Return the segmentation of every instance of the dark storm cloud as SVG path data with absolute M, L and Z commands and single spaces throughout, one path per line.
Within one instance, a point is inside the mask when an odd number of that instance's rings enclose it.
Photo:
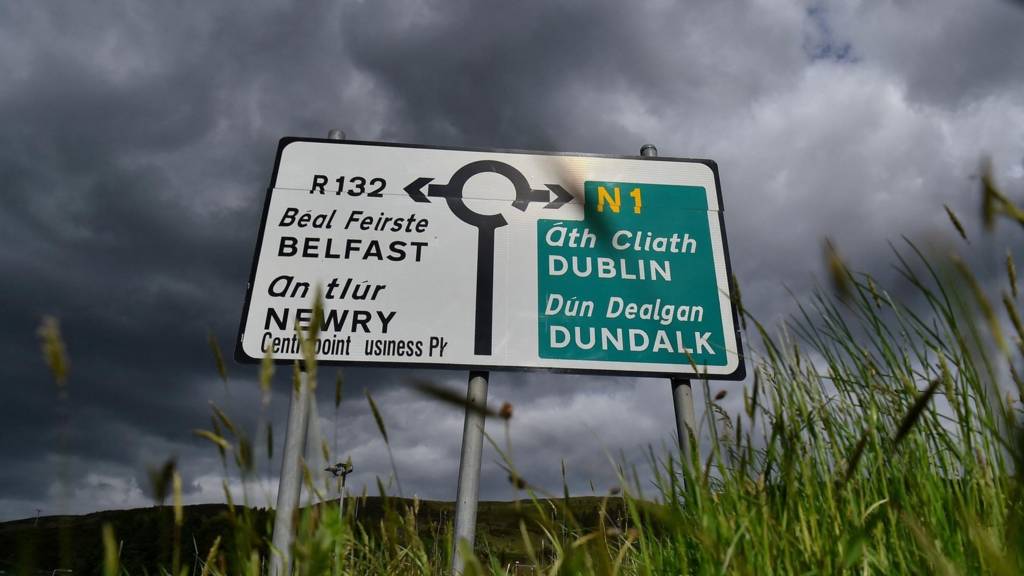
M 732 259 L 748 304 L 769 321 L 790 308 L 783 282 L 802 294 L 820 271 L 822 236 L 833 236 L 856 266 L 885 268 L 886 239 L 945 227 L 944 201 L 968 216 L 976 206 L 970 177 L 983 150 L 994 154 L 1002 183 L 1020 185 L 1021 134 L 1005 127 L 1024 124 L 1020 87 L 1019 13 L 999 3 L 981 2 L 964 12 L 955 2 L 866 6 L 759 4 L 729 1 L 676 3 L 570 2 L 317 2 L 298 5 L 269 1 L 232 4 L 7 3 L 0 6 L 0 168 L 4 187 L 0 223 L 1 362 L 0 519 L 58 510 L 59 413 L 33 331 L 44 313 L 60 316 L 72 359 L 68 490 L 73 511 L 147 503 L 146 467 L 177 455 L 191 501 L 220 500 L 221 472 L 215 449 L 190 434 L 193 428 L 208 427 L 211 398 L 252 431 L 261 413 L 252 369 L 232 365 L 229 393 L 218 380 L 205 339 L 211 330 L 230 354 L 276 140 L 283 136 L 319 136 L 338 126 L 357 139 L 628 154 L 653 141 L 665 155 L 715 158 L 721 166 Z M 490 399 L 516 406 L 509 428 L 514 463 L 527 479 L 550 491 L 560 491 L 562 459 L 574 492 L 603 491 L 619 481 L 608 455 L 643 464 L 640 448 L 672 441 L 674 433 L 667 381 L 495 373 Z M 346 370 L 346 400 L 335 414 L 331 370 L 321 372 L 320 413 L 327 442 L 356 461 L 355 490 L 390 472 L 390 462 L 361 392 L 368 387 L 381 405 L 405 491 L 436 499 L 454 496 L 462 413 L 409 391 L 410 371 Z M 288 369 L 280 368 L 266 419 L 274 423 L 279 455 L 287 408 Z M 482 495 L 491 498 L 513 496 L 495 451 L 487 448 Z M 258 499 L 273 491 L 277 463 L 261 463 Z M 431 380 L 464 391 L 465 373 L 431 372 Z M 505 449 L 502 422 L 491 421 L 487 431 Z M 739 391 L 724 401 L 735 408 Z
M 633 131 L 638 128 L 617 115 L 684 107 L 698 115 L 707 109 L 736 105 L 798 73 L 803 53 L 789 34 L 799 27 L 799 10 L 738 9 L 734 3 L 709 2 L 675 3 L 570 2 L 517 4 L 463 1 L 450 3 L 426 2 L 411 11 L 402 3 L 348 4 L 343 21 L 345 43 L 355 64 L 389 90 L 396 102 L 395 131 L 438 141 L 485 146 L 524 147 L 583 146 L 603 152 L 634 153 L 642 142 Z M 765 71 L 758 59 L 770 59 L 773 69 Z M 674 129 L 663 125 L 657 132 Z

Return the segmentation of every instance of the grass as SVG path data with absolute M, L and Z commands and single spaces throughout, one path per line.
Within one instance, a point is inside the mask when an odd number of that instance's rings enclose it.
M 831 241 L 826 244 L 826 259 L 833 286 L 799 302 L 798 314 L 771 330 L 743 311 L 747 332 L 755 335 L 752 385 L 728 392 L 743 395 L 743 411 L 730 416 L 704 386 L 706 425 L 712 450 L 683 463 L 675 453 L 649 453 L 657 491 L 645 494 L 631 470 L 621 470 L 621 492 L 594 501 L 589 519 L 573 507 L 566 488 L 561 498 L 536 491 L 506 458 L 510 482 L 533 496 L 509 514 L 511 536 L 525 560 L 543 574 L 1018 574 L 1024 572 L 1024 506 L 1019 472 L 1024 456 L 1020 397 L 1024 389 L 1019 374 L 1024 349 L 1015 264 L 1007 251 L 1005 287 L 996 299 L 959 256 L 925 255 L 913 242 L 894 244 L 891 257 L 902 282 L 899 299 L 870 276 L 851 272 Z M 381 513 L 371 521 L 356 515 L 351 505 L 342 519 L 329 504 L 303 510 L 298 520 L 294 554 L 297 574 L 445 574 L 450 563 L 450 521 L 423 515 L 424 503 L 388 498 L 381 482 Z M 181 559 L 181 531 L 185 515 L 176 506 L 165 542 L 171 550 L 163 573 L 262 574 L 268 564 L 269 516 L 229 501 L 222 538 L 190 563 Z M 251 440 L 221 411 L 215 411 L 212 430 L 197 432 L 212 442 L 229 468 L 246 478 L 255 467 Z M 990 229 L 1001 217 L 1024 224 L 1024 214 L 995 186 L 988 170 L 982 179 L 982 221 Z M 68 374 L 56 323 L 48 322 L 42 332 L 46 355 L 61 388 Z M 505 574 L 500 557 L 485 539 L 467 559 L 467 574 Z M 122 571 L 112 529 L 107 530 L 102 554 L 107 575 Z M 501 407 L 506 433 L 514 435 L 515 421 L 511 405 Z M 969 239 L 960 218 L 944 207 L 962 243 Z M 387 440 L 386 424 L 372 398 L 366 395 L 381 434 Z M 461 402 L 425 385 L 420 389 L 461 409 Z M 315 384 L 316 362 L 308 353 L 303 368 Z M 174 493 L 181 484 L 173 468 L 167 475 Z M 261 369 L 261 390 L 267 391 L 270 369 Z

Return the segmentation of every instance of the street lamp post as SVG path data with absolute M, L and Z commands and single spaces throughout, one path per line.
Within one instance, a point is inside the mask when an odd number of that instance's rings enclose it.
M 345 462 L 339 462 L 326 468 L 325 471 L 331 473 L 336 480 L 340 479 L 338 511 L 339 525 L 339 536 L 336 541 L 335 550 L 335 574 L 340 573 L 341 553 L 341 546 L 340 529 L 344 520 L 343 509 L 344 511 L 344 492 L 347 475 L 353 471 L 353 467 L 350 459 Z

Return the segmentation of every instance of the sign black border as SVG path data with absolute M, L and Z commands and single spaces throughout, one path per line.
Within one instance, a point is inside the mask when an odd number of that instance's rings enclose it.
M 735 291 L 724 218 L 724 206 L 717 162 L 707 159 L 640 156 L 485 148 L 458 147 L 385 142 L 294 137 L 284 137 L 279 140 L 273 171 L 266 191 L 254 255 L 252 261 L 234 353 L 234 361 L 245 364 L 260 364 L 263 358 L 253 358 L 244 352 L 242 342 L 249 310 L 257 265 L 261 253 L 272 191 L 276 181 L 283 153 L 287 146 L 296 142 L 306 142 L 336 145 L 349 145 L 441 150 L 529 155 L 587 157 L 633 160 L 698 163 L 708 166 L 713 172 L 719 208 L 718 216 L 721 229 L 727 279 L 730 284 L 730 291 Z M 385 368 L 494 371 L 511 372 L 530 372 L 664 378 L 676 378 L 739 381 L 746 378 L 746 366 L 740 325 L 736 303 L 732 300 L 731 305 L 739 363 L 737 369 L 728 374 L 716 375 L 696 373 L 650 372 L 578 368 L 562 368 L 421 363 L 323 360 L 316 363 L 327 366 L 351 366 Z M 276 365 L 290 365 L 296 360 L 274 359 Z

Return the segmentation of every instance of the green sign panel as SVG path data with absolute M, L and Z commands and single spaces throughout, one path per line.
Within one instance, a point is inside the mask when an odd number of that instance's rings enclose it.
M 537 223 L 538 265 L 538 350 L 540 358 L 674 364 L 698 367 L 727 366 L 726 337 L 714 253 L 712 227 L 719 215 L 709 209 L 704 187 L 639 183 L 586 181 L 583 221 L 541 220 Z

